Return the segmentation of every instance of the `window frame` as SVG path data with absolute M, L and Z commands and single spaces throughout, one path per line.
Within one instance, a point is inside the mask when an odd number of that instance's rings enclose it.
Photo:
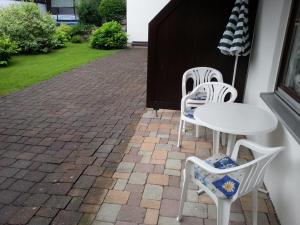
M 281 56 L 278 73 L 276 85 L 276 94 L 280 96 L 296 113 L 300 114 L 300 96 L 291 89 L 285 86 L 284 84 L 287 74 L 288 67 L 290 60 L 294 42 L 296 31 L 295 29 L 300 26 L 300 1 L 298 0 L 293 0 L 292 3 L 287 28 Z M 297 27 L 296 23 L 299 23 Z

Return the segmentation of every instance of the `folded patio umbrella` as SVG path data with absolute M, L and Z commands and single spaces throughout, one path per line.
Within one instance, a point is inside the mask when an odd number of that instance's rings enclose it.
M 250 52 L 250 40 L 249 36 L 248 17 L 248 0 L 236 0 L 234 7 L 232 10 L 228 23 L 221 39 L 218 46 L 222 54 L 227 55 L 235 56 L 235 60 L 233 76 L 232 84 L 234 87 L 235 81 L 236 73 L 239 56 L 247 56 Z

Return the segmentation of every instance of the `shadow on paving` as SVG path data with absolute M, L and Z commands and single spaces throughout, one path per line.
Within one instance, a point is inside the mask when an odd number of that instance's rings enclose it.
M 98 211 L 108 189 L 116 182 L 112 177 L 127 148 L 128 142 L 134 133 L 137 124 L 145 108 L 146 74 L 146 49 L 125 49 L 112 56 L 95 61 L 78 69 L 73 70 L 19 92 L 0 98 L 0 224 L 54 224 L 59 225 L 90 224 Z

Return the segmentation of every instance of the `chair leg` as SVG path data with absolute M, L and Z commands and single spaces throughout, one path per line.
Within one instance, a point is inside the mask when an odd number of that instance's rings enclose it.
M 200 130 L 200 126 L 199 125 L 195 125 L 196 127 L 196 138 L 199 138 L 200 134 L 199 136 Z
M 181 221 L 182 217 L 183 210 L 184 204 L 186 200 L 187 196 L 188 187 L 190 180 L 190 172 L 192 172 L 188 170 L 190 170 L 188 166 L 184 171 L 183 174 L 184 178 L 183 176 L 183 183 L 181 195 L 180 202 L 179 210 L 178 214 L 177 221 Z
M 231 204 L 228 200 L 222 199 L 218 199 L 217 212 L 217 225 L 229 225 L 230 213 Z
M 181 138 L 182 128 L 184 121 L 180 120 L 179 128 L 178 133 L 178 138 L 177 147 L 180 147 L 181 145 Z
M 226 134 L 225 133 L 221 133 L 221 140 L 222 146 L 226 146 Z
M 232 153 L 236 140 L 236 135 L 230 134 L 228 134 L 228 139 L 227 148 L 226 155 L 230 156 Z
M 219 153 L 220 136 L 220 132 L 218 131 L 213 130 L 213 154 L 215 154 Z
M 254 190 L 252 193 L 252 215 L 253 225 L 257 225 L 257 213 L 258 195 L 257 190 Z
M 183 133 L 187 132 L 186 131 L 186 123 L 187 122 L 183 121 Z

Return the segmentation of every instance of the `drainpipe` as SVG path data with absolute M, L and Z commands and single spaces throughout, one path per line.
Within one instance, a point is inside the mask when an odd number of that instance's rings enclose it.
M 47 11 L 50 12 L 51 12 L 51 0 L 45 0 L 46 6 Z

